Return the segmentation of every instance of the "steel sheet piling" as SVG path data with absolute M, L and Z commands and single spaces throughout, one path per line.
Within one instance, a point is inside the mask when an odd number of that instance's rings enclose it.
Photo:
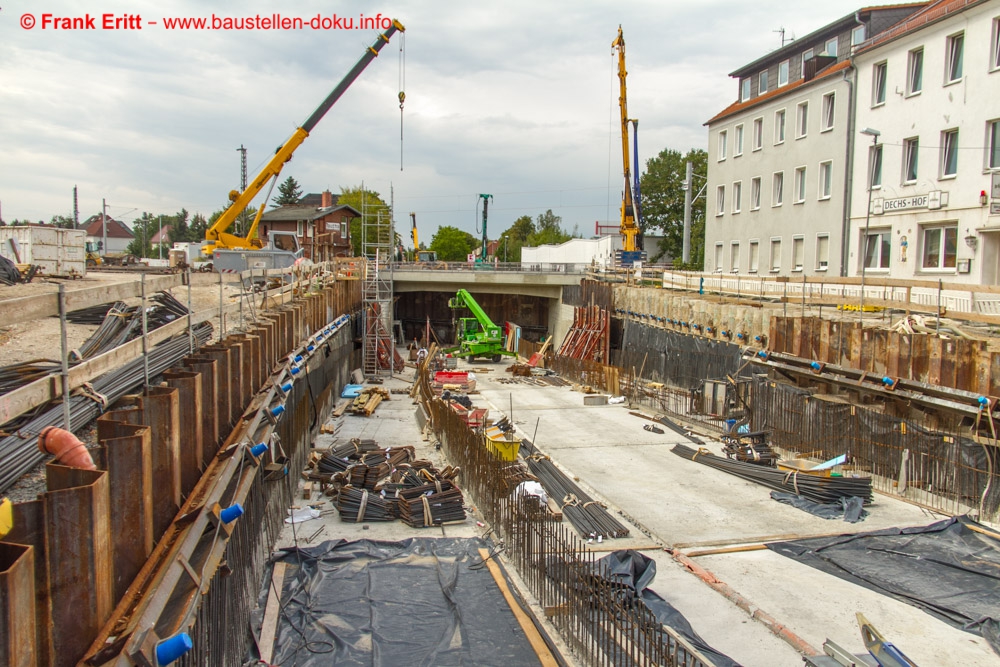
M 35 550 L 30 546 L 4 543 L 0 542 L 0 664 L 12 667 L 34 667 L 39 664 L 35 644 Z
M 150 427 L 153 477 L 154 537 L 158 539 L 173 519 L 182 502 L 182 498 L 190 489 L 182 487 L 180 455 L 179 393 L 176 388 L 150 387 L 147 394 L 137 397 L 136 403 L 141 411 L 143 424 Z
M 178 390 L 179 438 L 178 459 L 182 493 L 186 495 L 196 484 L 202 473 L 204 458 L 203 421 L 202 417 L 203 399 L 202 375 L 191 371 L 171 370 L 165 371 L 162 375 L 168 386 Z
M 201 465 L 205 467 L 218 450 L 220 438 L 217 410 L 218 410 L 218 364 L 215 360 L 205 359 L 196 359 L 189 357 L 181 361 L 184 367 L 201 375 L 202 383 L 202 406 L 201 410 L 202 424 L 202 458 Z

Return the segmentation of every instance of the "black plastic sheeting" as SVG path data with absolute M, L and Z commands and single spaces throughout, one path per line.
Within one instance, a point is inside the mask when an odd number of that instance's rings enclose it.
M 271 560 L 287 563 L 281 599 L 284 605 L 276 633 L 273 663 L 284 667 L 357 666 L 373 667 L 475 665 L 503 666 L 540 664 L 538 659 L 488 569 L 482 565 L 478 549 L 487 545 L 479 539 L 437 538 L 413 538 L 398 542 L 333 540 L 311 548 L 290 549 L 279 553 Z M 259 599 L 266 600 L 270 578 L 269 568 Z
M 624 369 L 642 369 L 643 379 L 661 382 L 677 387 L 690 389 L 697 388 L 704 379 L 721 379 L 729 375 L 735 376 L 743 365 L 741 348 L 736 344 L 689 335 L 625 320 L 621 348 L 612 352 L 612 363 Z
M 817 538 L 767 544 L 768 549 L 825 572 L 918 607 L 953 626 L 983 636 L 996 653 L 1000 654 L 1000 540 L 969 529 L 974 522 L 964 517 L 957 517 L 920 527 L 896 528 L 829 538 Z
M 841 497 L 837 503 L 817 503 L 797 494 L 776 491 L 772 491 L 769 496 L 778 502 L 792 506 L 824 519 L 840 519 L 852 523 L 863 521 L 868 515 L 867 511 L 863 509 L 863 500 L 857 496 L 847 497 Z
M 626 590 L 630 598 L 638 600 L 654 613 L 660 623 L 673 630 L 701 653 L 717 667 L 739 667 L 739 663 L 709 646 L 693 629 L 685 617 L 675 608 L 655 592 L 646 587 L 655 579 L 656 565 L 653 560 L 641 553 L 633 550 L 619 550 L 604 557 L 595 562 L 595 574 Z

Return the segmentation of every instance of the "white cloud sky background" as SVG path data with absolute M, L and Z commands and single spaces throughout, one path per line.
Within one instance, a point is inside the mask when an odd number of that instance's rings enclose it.
M 0 3 L 0 203 L 3 219 L 49 220 L 53 215 L 72 215 L 72 186 L 78 186 L 81 220 L 98 211 L 106 197 L 111 215 L 129 222 L 143 212 L 170 214 L 182 208 L 208 216 L 226 203 L 229 190 L 239 186 L 239 145 L 247 146 L 250 178 L 338 83 L 374 40 L 378 31 L 165 31 L 163 17 L 282 15 L 394 16 L 406 26 L 405 37 L 397 33 L 304 142 L 280 177 L 294 176 L 306 193 L 364 184 L 388 199 L 394 190 L 396 228 L 408 239 L 409 211 L 416 212 L 421 241 L 428 242 L 439 225 L 453 225 L 475 234 L 477 193 L 493 193 L 488 229 L 493 239 L 522 214 L 534 217 L 551 207 L 567 231 L 590 235 L 596 220 L 616 222 L 622 192 L 616 68 L 610 45 L 621 23 L 626 43 L 629 116 L 639 119 L 639 165 L 665 149 L 705 148 L 707 141 L 706 120 L 736 99 L 737 85 L 728 73 L 780 46 L 779 26 L 800 37 L 862 6 L 842 0 L 794 5 L 774 0 L 727 0 L 636 2 L 534 2 L 515 0 L 495 4 L 415 1 L 194 2 L 10 0 Z M 132 13 L 161 24 L 134 31 L 58 32 L 39 28 L 42 13 L 81 17 L 88 9 L 91 15 Z M 405 91 L 403 168 L 400 172 L 399 45 L 405 42 Z M 28 11 L 39 21 L 34 30 L 22 30 L 19 18 Z

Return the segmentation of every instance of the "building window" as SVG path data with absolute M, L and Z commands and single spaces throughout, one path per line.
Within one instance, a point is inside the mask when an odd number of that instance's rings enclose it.
M 768 72 L 769 71 L 765 70 L 759 73 L 759 94 L 765 93 L 768 89 Z
M 956 82 L 962 78 L 963 72 L 964 33 L 959 33 L 948 38 L 947 42 L 946 61 L 946 83 Z
M 993 170 L 1000 169 L 1000 120 L 994 120 L 987 123 L 987 139 L 986 143 L 987 149 L 987 158 L 986 162 L 987 168 Z
M 818 234 L 816 240 L 816 271 L 824 271 L 828 269 L 829 263 L 829 234 Z
M 804 264 L 804 238 L 800 236 L 793 237 L 792 256 L 792 271 L 802 271 Z
M 913 95 L 921 92 L 922 87 L 923 58 L 924 54 L 923 47 L 909 51 L 908 56 L 906 95 Z
M 775 145 L 783 143 L 785 139 L 785 125 L 786 111 L 782 109 L 775 112 L 774 131 L 774 141 Z
M 774 172 L 772 181 L 773 185 L 772 192 L 772 206 L 780 206 L 783 202 L 783 172 Z
M 888 269 L 890 266 L 890 260 L 891 236 L 889 231 L 869 233 L 865 239 L 864 264 L 865 269 Z
M 800 77 L 805 79 L 805 72 L 806 62 L 814 57 L 814 49 L 808 49 L 804 51 L 801 57 L 801 70 Z
M 903 146 L 903 172 L 902 176 L 903 183 L 915 183 L 917 178 L 919 142 L 918 138 L 904 139 Z
M 797 138 L 806 137 L 808 128 L 808 102 L 803 102 L 797 105 L 797 117 L 796 126 Z
M 732 195 L 733 201 L 733 213 L 741 213 L 742 184 L 741 180 L 733 183 L 733 191 Z
M 761 177 L 754 177 L 751 181 L 751 192 L 750 196 L 751 198 L 750 207 L 752 211 L 759 210 L 760 206 L 761 192 Z
M 753 151 L 760 150 L 762 147 L 762 130 L 763 118 L 758 118 L 753 121 Z
M 780 87 L 788 84 L 789 80 L 789 61 L 785 60 L 780 63 L 778 67 L 778 87 Z
M 802 166 L 795 169 L 794 176 L 794 186 L 795 198 L 794 202 L 797 204 L 803 203 L 805 199 L 806 167 Z
M 865 27 L 863 24 L 852 29 L 851 36 L 851 42 L 852 46 L 856 46 L 862 43 L 865 39 Z
M 715 265 L 714 272 L 721 272 L 723 269 L 723 258 L 724 246 L 722 242 L 717 242 L 715 246 Z
M 735 125 L 734 134 L 734 157 L 740 156 L 743 152 L 744 130 L 743 124 Z
M 886 102 L 886 90 L 887 62 L 882 62 L 873 66 L 873 78 L 872 101 L 872 107 L 880 106 Z
M 942 269 L 955 268 L 957 251 L 957 226 L 950 226 L 946 227 L 928 228 L 923 230 L 923 258 L 922 265 L 924 269 Z
M 759 243 L 756 239 L 749 242 L 749 258 L 748 269 L 749 273 L 758 273 L 759 257 Z
M 941 174 L 942 178 L 953 177 L 957 174 L 958 145 L 959 133 L 957 129 L 942 132 L 941 151 Z
M 835 93 L 828 93 L 822 97 L 822 131 L 826 131 L 830 130 L 834 127 L 835 115 Z
M 990 63 L 990 69 L 1000 69 L 1000 17 L 993 20 Z
M 832 161 L 826 161 L 819 164 L 819 170 L 818 199 L 823 200 L 830 199 L 832 194 Z
M 716 215 L 719 216 L 723 215 L 725 211 L 725 185 L 721 185 L 717 187 L 717 210 Z
M 733 273 L 739 273 L 740 253 L 740 246 L 739 242 L 733 241 L 731 244 L 731 262 L 730 266 Z
M 825 55 L 829 56 L 838 57 L 838 37 L 833 37 L 826 41 L 824 49 Z
M 719 132 L 718 139 L 718 161 L 724 161 L 727 156 L 727 139 L 728 135 L 727 131 L 724 130 Z
M 340 222 L 340 239 L 348 239 L 348 222 Z
M 881 144 L 869 147 L 869 187 L 872 189 L 880 188 L 882 184 L 882 166 L 883 148 Z
M 779 237 L 775 239 L 771 239 L 770 250 L 770 270 L 772 273 L 780 271 L 781 265 L 781 241 Z
M 741 81 L 740 98 L 741 102 L 750 99 L 751 93 L 751 79 L 748 77 Z
M 305 237 L 305 221 L 297 221 L 297 230 L 296 232 L 299 237 Z

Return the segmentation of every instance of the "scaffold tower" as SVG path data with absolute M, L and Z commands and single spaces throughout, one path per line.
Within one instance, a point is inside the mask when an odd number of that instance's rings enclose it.
M 362 185 L 362 253 L 366 260 L 363 281 L 364 322 L 363 347 L 363 370 L 366 377 L 375 377 L 402 369 L 404 361 L 396 350 L 391 331 L 393 297 L 392 280 L 392 259 L 395 246 L 393 242 L 394 234 L 391 208 L 384 206 L 380 201 L 370 202 L 367 192 Z

